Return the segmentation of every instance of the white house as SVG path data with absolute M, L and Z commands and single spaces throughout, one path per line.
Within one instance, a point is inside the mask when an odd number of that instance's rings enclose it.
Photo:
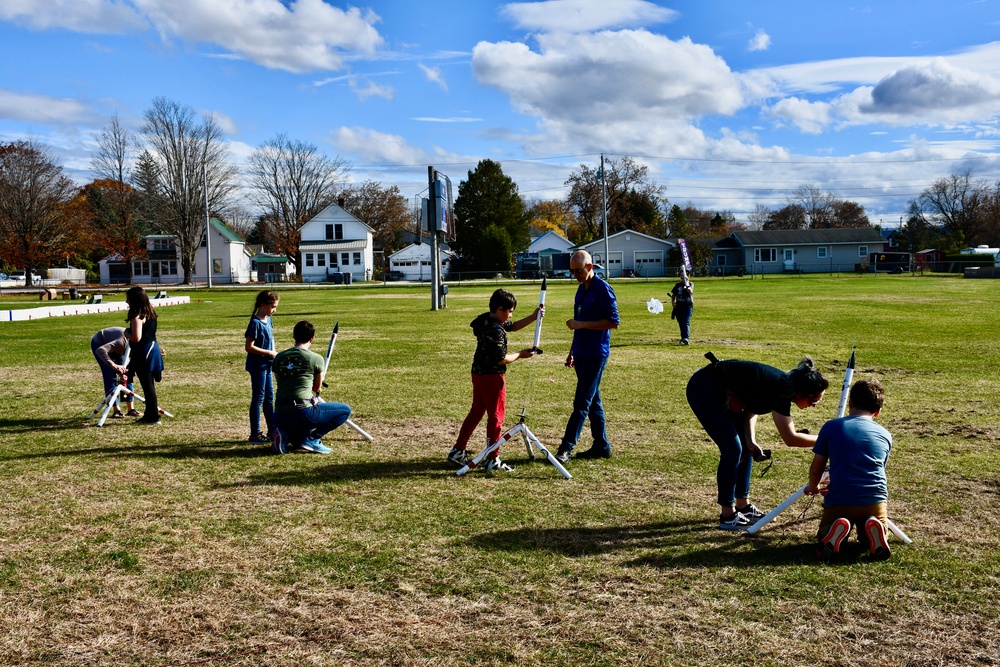
M 352 281 L 369 280 L 374 269 L 373 244 L 373 229 L 343 208 L 343 200 L 329 205 L 300 227 L 300 247 L 299 270 L 303 282 L 319 282 L 332 281 L 334 274 L 350 273 Z
M 526 253 L 555 254 L 569 252 L 573 245 L 570 241 L 556 232 L 552 231 L 546 231 L 545 233 L 533 239 L 527 249 Z
M 628 229 L 608 236 L 608 260 L 604 262 L 605 248 L 605 241 L 603 237 L 586 244 L 577 245 L 574 250 L 585 250 L 590 253 L 595 264 L 603 266 L 611 278 L 626 275 L 632 275 L 644 277 L 664 277 L 668 251 L 676 245 L 668 241 Z M 603 275 L 605 271 L 597 270 Z
M 250 263 L 251 252 L 242 238 L 222 221 L 212 218 L 210 224 L 213 284 L 234 284 L 251 282 Z M 176 236 L 155 234 L 143 237 L 147 248 L 146 258 L 133 261 L 133 283 L 176 284 L 184 282 L 184 274 L 179 255 Z M 100 284 L 127 283 L 127 271 L 120 255 L 115 254 L 99 261 Z M 193 282 L 207 282 L 207 271 L 208 259 L 205 241 L 196 253 Z
M 422 243 L 418 244 L 411 244 L 389 255 L 389 276 L 395 279 L 419 281 L 430 281 L 432 276 L 431 263 L 431 243 Z M 456 255 L 444 244 L 439 244 L 439 261 L 442 275 L 447 275 L 452 260 Z

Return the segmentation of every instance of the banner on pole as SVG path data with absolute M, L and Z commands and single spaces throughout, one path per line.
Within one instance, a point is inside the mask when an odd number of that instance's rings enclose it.
M 683 266 L 689 272 L 693 269 L 686 241 L 684 238 L 678 239 L 678 244 L 681 254 Z

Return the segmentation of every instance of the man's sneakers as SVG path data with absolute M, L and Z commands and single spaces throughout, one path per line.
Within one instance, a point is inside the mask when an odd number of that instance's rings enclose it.
M 870 555 L 873 560 L 885 560 L 889 559 L 891 554 L 886 535 L 885 528 L 880 520 L 873 516 L 868 518 L 865 524 L 865 532 L 868 539 Z
M 447 457 L 447 461 L 461 468 L 471 463 L 471 457 L 469 457 L 467 450 L 464 449 L 452 448 Z
M 515 469 L 508 464 L 504 463 L 498 457 L 485 460 L 483 467 L 483 472 L 492 474 L 498 472 L 511 472 Z
M 737 511 L 745 516 L 751 523 L 755 523 L 767 514 L 752 503 L 743 508 L 736 507 Z
M 299 446 L 305 451 L 318 454 L 328 454 L 332 452 L 332 449 L 324 445 L 319 439 L 313 438 L 308 438 Z
M 555 456 L 556 460 L 561 464 L 565 466 L 570 460 L 571 454 L 571 450 L 566 448 L 560 447 L 557 452 Z
M 817 556 L 826 561 L 834 561 L 839 557 L 841 547 L 848 535 L 851 529 L 851 523 L 845 518 L 838 518 L 833 523 L 817 547 Z
M 274 454 L 282 455 L 286 453 L 287 441 L 287 436 L 283 429 L 276 429 L 270 433 L 271 449 Z
M 608 459 L 612 458 L 611 448 L 603 449 L 592 447 L 590 449 L 580 452 L 576 456 L 577 459 Z
M 746 517 L 742 512 L 737 511 L 731 516 L 727 518 L 724 514 L 720 514 L 720 520 L 719 529 L 724 530 L 747 530 L 752 526 L 754 522 Z

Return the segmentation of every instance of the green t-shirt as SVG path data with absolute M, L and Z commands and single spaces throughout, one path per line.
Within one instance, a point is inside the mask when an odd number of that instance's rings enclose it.
M 323 357 L 316 353 L 306 349 L 293 347 L 279 353 L 274 360 L 272 371 L 277 381 L 277 389 L 275 395 L 275 402 L 276 408 L 284 408 L 293 407 L 295 400 L 309 401 L 312 397 L 312 388 L 314 384 L 314 377 L 324 371 L 325 361 Z

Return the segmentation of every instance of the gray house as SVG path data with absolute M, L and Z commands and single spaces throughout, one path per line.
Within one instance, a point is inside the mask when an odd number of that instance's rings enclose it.
M 660 277 L 664 276 L 668 251 L 676 245 L 671 242 L 628 229 L 608 236 L 608 261 L 604 262 L 605 242 L 603 237 L 588 243 L 577 246 L 573 250 L 587 250 L 593 258 L 594 263 L 606 267 L 611 277 L 620 277 L 625 276 Z
M 865 261 L 869 253 L 882 251 L 885 240 L 879 230 L 874 228 L 832 228 L 818 229 L 756 231 L 738 231 L 717 242 L 713 250 L 713 268 L 716 273 L 728 273 L 741 268 L 754 273 L 807 273 L 853 271 L 856 265 Z

